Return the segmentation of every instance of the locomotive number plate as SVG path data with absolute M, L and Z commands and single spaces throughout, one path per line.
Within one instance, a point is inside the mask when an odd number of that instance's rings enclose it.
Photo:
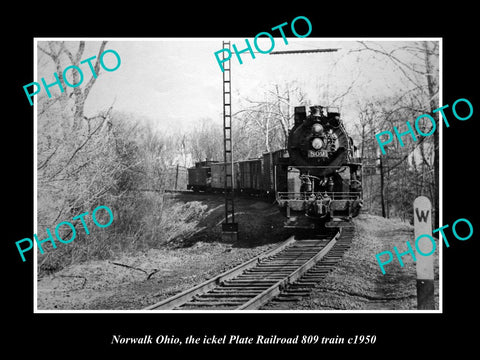
M 328 157 L 328 152 L 325 150 L 308 150 L 308 156 L 309 158 L 324 157 Z

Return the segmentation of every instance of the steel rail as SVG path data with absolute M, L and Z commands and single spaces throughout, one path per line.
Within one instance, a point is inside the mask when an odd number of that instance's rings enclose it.
M 336 235 L 332 238 L 328 244 L 323 247 L 320 251 L 309 260 L 290 274 L 286 276 L 273 285 L 272 286 L 244 304 L 238 307 L 237 310 L 257 309 L 271 300 L 280 294 L 282 289 L 287 285 L 293 283 L 297 280 L 317 263 L 320 259 L 324 257 L 336 243 L 341 234 L 341 230 L 339 230 Z
M 274 249 L 267 251 L 244 263 L 196 286 L 148 307 L 144 310 L 171 310 L 187 304 L 195 307 L 195 301 L 200 301 L 197 305 L 201 307 L 230 306 L 235 306 L 235 310 L 251 310 L 259 308 L 280 294 L 284 288 L 300 279 L 305 273 L 316 265 L 332 248 L 336 243 L 341 234 L 341 228 L 330 240 L 324 239 L 329 242 L 324 244 L 320 250 L 314 249 L 322 240 L 295 240 L 293 236 L 289 238 Z M 208 296 L 206 301 L 197 300 L 203 296 Z M 219 296 L 217 301 L 207 300 Z M 299 247 L 292 246 L 295 242 Z M 276 255 L 279 257 L 268 260 Z
M 250 268 L 254 267 L 264 259 L 274 256 L 296 241 L 293 236 L 292 236 L 273 249 L 267 251 L 227 271 L 192 288 L 186 290 L 174 296 L 147 307 L 143 310 L 152 310 L 159 309 L 166 310 L 173 309 L 185 303 L 197 295 L 207 292 L 223 282 L 234 278 Z

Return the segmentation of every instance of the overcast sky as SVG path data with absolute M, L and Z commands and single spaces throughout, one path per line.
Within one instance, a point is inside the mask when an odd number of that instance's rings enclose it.
M 220 38 L 190 39 L 171 39 L 109 39 L 106 49 L 114 49 L 121 56 L 121 66 L 113 72 L 102 71 L 91 92 L 86 104 L 86 114 L 91 115 L 100 110 L 108 108 L 113 102 L 116 110 L 125 111 L 150 118 L 161 129 L 184 129 L 204 117 L 220 123 L 222 112 L 222 73 L 213 53 L 221 49 L 223 40 L 229 40 L 240 49 L 245 48 L 245 38 L 224 39 Z M 369 52 L 349 53 L 360 45 L 356 42 L 333 39 L 306 38 L 302 39 L 288 38 L 289 44 L 285 45 L 282 38 L 275 38 L 275 51 L 328 48 L 338 48 L 338 52 L 285 55 L 255 54 L 256 58 L 252 59 L 249 53 L 242 54 L 243 64 L 239 64 L 234 54 L 232 58 L 232 112 L 241 110 L 242 98 L 262 99 L 264 90 L 275 84 L 282 84 L 295 80 L 307 94 L 312 104 L 324 105 L 347 90 L 353 82 L 350 92 L 341 105 L 344 119 L 355 116 L 357 102 L 402 91 L 409 85 L 401 73 L 388 61 Z M 44 76 L 48 83 L 53 81 L 53 65 L 46 55 L 38 52 L 38 79 Z M 82 59 L 97 55 L 101 40 L 85 39 L 87 43 Z M 374 42 L 390 50 L 406 43 L 391 40 Z M 83 64 L 85 79 L 83 84 L 87 83 L 90 72 L 87 64 Z M 78 41 L 70 41 L 66 45 L 75 52 Z M 320 85 L 328 86 L 328 93 L 320 93 Z M 40 46 L 44 46 L 47 39 L 38 39 Z M 270 44 L 260 43 L 260 47 L 266 49 Z M 65 58 L 64 68 L 69 65 Z

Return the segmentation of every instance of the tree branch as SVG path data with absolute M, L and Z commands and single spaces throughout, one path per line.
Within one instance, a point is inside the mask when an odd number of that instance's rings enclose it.
M 95 74 L 99 75 L 100 65 L 100 55 L 102 54 L 107 43 L 107 41 L 102 41 L 96 60 L 96 62 L 94 68 Z M 89 81 L 84 88 L 84 101 L 85 101 L 92 87 L 96 80 L 96 77 L 92 76 Z
M 104 117 L 102 122 L 100 124 L 93 132 L 89 134 L 86 140 L 76 149 L 75 150 L 65 165 L 51 177 L 51 179 L 53 178 L 63 171 L 68 166 L 75 156 L 87 143 L 90 139 L 102 126 L 105 122 L 107 118 L 108 117 Z

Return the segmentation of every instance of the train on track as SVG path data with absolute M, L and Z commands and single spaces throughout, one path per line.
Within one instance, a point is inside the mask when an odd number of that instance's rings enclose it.
M 234 189 L 236 193 L 258 196 L 268 196 L 275 199 L 286 219 L 285 227 L 307 229 L 329 227 L 339 227 L 350 226 L 352 217 L 357 216 L 362 206 L 362 163 L 352 139 L 347 133 L 337 109 L 320 106 L 310 106 L 308 115 L 306 106 L 295 107 L 294 118 L 294 125 L 289 132 L 287 149 L 266 153 L 261 158 L 234 161 Z M 194 191 L 221 192 L 225 189 L 225 166 L 232 165 L 214 161 L 197 162 L 193 168 L 188 169 L 188 188 Z

